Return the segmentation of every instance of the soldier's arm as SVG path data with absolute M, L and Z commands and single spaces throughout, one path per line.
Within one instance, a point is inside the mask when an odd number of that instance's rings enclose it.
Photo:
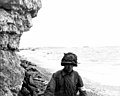
M 44 96 L 54 96 L 55 91 L 56 83 L 55 79 L 54 74 L 53 74 L 51 79 L 47 86 L 45 91 Z
M 87 96 L 85 87 L 84 86 L 83 81 L 80 75 L 78 73 L 78 81 L 77 86 L 80 96 Z
M 79 92 L 79 96 L 87 96 L 86 90 L 84 86 L 82 87 L 78 87 Z

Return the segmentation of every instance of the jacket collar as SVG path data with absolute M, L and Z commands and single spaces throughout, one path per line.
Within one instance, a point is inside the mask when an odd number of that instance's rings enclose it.
M 72 75 L 73 71 L 73 70 L 70 72 L 66 72 L 63 68 L 61 72 L 62 76 L 68 75 Z

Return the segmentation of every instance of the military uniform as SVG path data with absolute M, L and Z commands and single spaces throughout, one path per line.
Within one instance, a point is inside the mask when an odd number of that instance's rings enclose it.
M 83 87 L 83 82 L 79 74 L 77 74 L 79 73 L 73 70 L 71 73 L 67 74 L 64 70 L 65 69 L 58 71 L 55 73 L 53 75 L 47 87 L 45 92 L 45 96 L 76 96 L 76 94 L 78 90 L 79 87 Z
M 79 73 L 73 70 L 73 66 L 77 66 L 77 56 L 75 54 L 71 53 L 66 53 L 68 54 L 64 54 L 64 56 L 61 61 L 61 65 L 65 67 L 63 69 L 58 71 L 55 73 L 53 73 L 52 77 L 45 91 L 44 96 L 77 96 L 77 95 L 78 89 L 80 93 L 79 96 L 86 96 L 86 92 L 80 89 L 84 86 L 81 76 L 78 74 Z

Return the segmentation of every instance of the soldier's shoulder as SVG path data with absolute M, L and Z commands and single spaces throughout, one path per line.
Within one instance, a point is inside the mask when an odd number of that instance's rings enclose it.
M 78 72 L 74 70 L 72 71 L 76 74 L 78 74 Z
M 54 73 L 52 73 L 56 76 L 60 75 L 62 70 L 59 70 Z
M 79 73 L 77 71 L 73 70 L 73 72 L 75 75 L 79 75 Z

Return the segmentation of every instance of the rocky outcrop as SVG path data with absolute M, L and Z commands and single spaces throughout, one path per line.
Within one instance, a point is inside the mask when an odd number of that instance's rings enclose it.
M 48 81 L 49 81 L 52 74 L 48 72 L 46 72 L 48 71 L 42 68 L 37 66 L 31 62 L 24 59 L 21 59 L 21 65 L 25 70 L 25 75 L 23 83 L 21 90 L 19 94 L 19 96 L 41 96 L 41 94 L 43 94 L 46 88 Z
M 22 86 L 24 78 L 24 70 L 20 65 L 20 60 L 16 53 L 16 52 L 18 49 L 20 41 L 20 38 L 23 32 L 27 31 L 32 27 L 31 20 L 36 16 L 37 16 L 38 11 L 41 7 L 41 1 L 39 0 L 0 0 L 0 96 L 17 96 Z
M 6 51 L 2 50 L 0 50 L 0 96 L 16 96 L 19 91 L 21 88 L 22 83 L 24 76 L 24 70 L 20 67 L 19 63 L 20 64 L 19 58 L 15 53 L 15 52 Z

